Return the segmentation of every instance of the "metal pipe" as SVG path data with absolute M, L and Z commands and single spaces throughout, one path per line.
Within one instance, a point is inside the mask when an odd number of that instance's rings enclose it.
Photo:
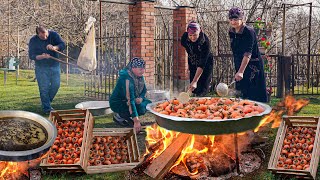
M 234 142 L 235 150 L 236 164 L 236 169 L 238 174 L 240 174 L 240 166 L 238 152 L 238 140 L 237 133 L 234 133 Z
M 110 3 L 120 4 L 135 5 L 136 3 L 137 2 L 124 1 L 120 0 L 122 1 L 112 0 L 99 0 L 100 4 L 101 2 Z M 90 1 L 98 1 L 96 0 L 87 0 Z
M 285 25 L 286 13 L 285 15 L 286 8 L 286 4 L 283 4 L 283 11 L 282 26 L 282 55 L 285 56 L 285 33 L 286 35 L 285 30 Z
M 308 85 L 307 86 L 309 90 L 310 86 L 310 66 L 311 60 L 310 56 L 311 52 L 311 30 L 312 14 L 312 3 L 308 3 L 310 4 L 309 15 L 309 23 L 308 32 L 309 30 L 308 35 L 308 56 L 309 54 L 307 64 L 308 73 L 307 76 L 308 81 Z

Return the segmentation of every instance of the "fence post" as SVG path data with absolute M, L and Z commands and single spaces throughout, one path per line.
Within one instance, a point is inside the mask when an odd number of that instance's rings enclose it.
M 283 63 L 283 71 L 284 79 L 283 77 L 284 81 L 285 85 L 284 84 L 285 90 L 285 95 L 288 95 L 290 92 L 290 84 L 292 83 L 291 80 L 290 76 L 291 74 L 291 57 L 289 56 L 284 56 Z
M 183 6 L 179 6 L 177 9 L 173 10 L 173 24 L 174 30 L 173 34 L 174 44 L 173 52 L 174 58 L 173 63 L 174 85 L 176 85 L 176 87 L 172 87 L 177 89 L 177 91 L 185 90 L 186 85 L 189 83 L 188 62 L 188 55 L 185 50 L 183 46 L 182 48 L 181 41 L 181 37 L 186 30 L 189 22 L 196 19 L 196 13 L 194 8 L 193 7 Z
M 283 60 L 282 62 L 284 56 L 282 55 L 281 54 L 278 58 L 277 69 L 277 90 L 276 97 L 278 98 L 282 98 L 284 93 L 284 84 L 283 73 L 282 66 L 283 68 L 282 64 Z
M 154 86 L 155 67 L 154 66 L 155 63 L 154 58 L 154 31 L 155 23 L 154 14 L 155 10 L 154 6 L 155 2 L 154 0 L 139 0 L 133 5 L 129 5 L 129 16 L 130 34 L 132 34 L 130 45 L 130 49 L 133 57 L 139 57 L 143 58 L 146 62 L 146 70 L 144 76 L 146 80 L 147 87 L 151 87 Z
M 290 90 L 290 83 L 291 61 L 291 57 L 289 56 L 285 56 L 281 55 L 278 60 L 277 67 L 277 92 L 276 97 L 279 98 L 283 98 L 285 94 L 286 95 L 289 94 Z

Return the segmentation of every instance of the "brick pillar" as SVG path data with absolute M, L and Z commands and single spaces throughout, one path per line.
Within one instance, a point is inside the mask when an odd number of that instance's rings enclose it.
M 131 38 L 130 48 L 131 52 L 131 57 L 139 57 L 143 58 L 146 62 L 146 70 L 144 74 L 147 86 L 149 87 L 154 84 L 155 79 L 154 77 L 155 71 L 154 64 L 154 29 L 155 25 L 154 12 L 155 11 L 154 6 L 154 1 L 150 0 L 137 0 L 135 5 L 129 5 L 129 19 Z
M 173 24 L 174 30 L 173 34 L 174 40 L 174 51 L 173 49 L 174 57 L 173 65 L 174 67 L 174 75 L 175 87 L 178 91 L 185 90 L 185 87 L 190 84 L 189 83 L 188 59 L 188 55 L 184 48 L 181 44 L 181 37 L 186 30 L 187 28 L 188 23 L 192 20 L 196 20 L 196 16 L 197 16 L 195 9 L 191 7 L 186 6 L 182 6 L 172 11 L 174 12 L 173 13 Z

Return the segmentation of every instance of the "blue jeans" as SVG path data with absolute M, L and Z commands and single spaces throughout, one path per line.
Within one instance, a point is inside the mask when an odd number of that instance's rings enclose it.
M 35 71 L 36 76 L 38 84 L 40 95 L 41 100 L 42 108 L 44 112 L 50 112 L 53 108 L 51 107 L 51 103 L 57 93 L 60 86 L 60 66 L 50 67 L 42 67 L 36 66 Z

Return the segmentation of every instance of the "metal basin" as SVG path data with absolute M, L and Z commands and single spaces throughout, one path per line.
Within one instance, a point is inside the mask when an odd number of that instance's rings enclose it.
M 146 97 L 152 101 L 154 102 L 158 101 L 167 100 L 165 99 L 170 99 L 170 93 L 169 91 L 161 90 L 151 90 L 147 91 Z
M 47 140 L 44 145 L 41 146 L 34 149 L 23 151 L 1 151 L 0 149 L 0 161 L 23 161 L 35 159 L 41 156 L 47 152 L 50 148 L 54 142 L 55 139 L 57 135 L 57 130 L 53 123 L 45 118 L 37 114 L 25 111 L 12 110 L 9 110 L 5 111 L 0 111 L 0 121 L 2 117 L 3 118 L 22 118 L 34 121 L 40 124 L 44 127 L 47 132 Z
M 82 102 L 76 105 L 75 108 L 80 109 L 88 109 L 94 117 L 95 116 L 99 116 L 109 114 L 113 112 L 110 107 L 109 102 L 110 101 L 85 101 L 87 102 Z
M 262 116 L 266 115 L 270 113 L 272 109 L 269 105 L 263 103 L 252 101 L 258 104 L 263 107 L 265 111 L 259 114 L 254 116 L 235 119 L 212 120 L 210 119 L 195 119 L 179 117 L 172 116 L 161 114 L 152 109 L 159 103 L 164 102 L 163 100 L 158 102 L 152 103 L 147 105 L 147 110 L 154 114 L 157 124 L 162 127 L 169 130 L 175 131 L 192 134 L 207 135 L 229 134 L 243 132 L 249 130 L 255 129 L 259 124 L 262 119 Z

